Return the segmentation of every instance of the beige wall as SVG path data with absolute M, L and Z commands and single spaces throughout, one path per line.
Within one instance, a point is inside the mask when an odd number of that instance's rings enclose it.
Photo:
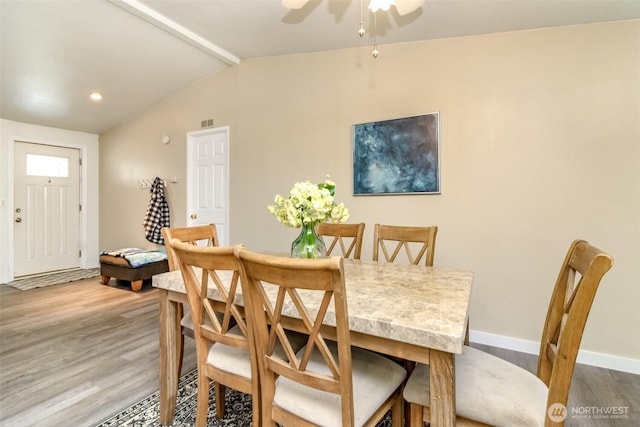
M 231 243 L 242 243 L 255 250 L 287 250 L 296 232 L 280 225 L 265 209 L 276 193 L 287 193 L 295 180 L 319 181 L 328 173 L 337 184 L 337 200 L 346 202 L 353 222 L 367 223 L 363 257 L 370 258 L 374 222 L 440 226 L 435 264 L 472 270 L 476 273 L 471 312 L 472 327 L 478 337 L 509 337 L 526 344 L 538 340 L 553 282 L 568 245 L 575 238 L 584 238 L 608 251 L 615 259 L 615 267 L 606 277 L 593 308 L 583 343 L 584 350 L 615 356 L 637 369 L 640 358 L 640 341 L 628 339 L 640 322 L 640 181 L 640 21 L 633 21 L 381 46 L 378 60 L 371 59 L 370 47 L 250 60 L 192 85 L 101 137 L 101 221 L 100 248 L 145 244 L 141 225 L 149 195 L 135 186 L 137 178 L 178 177 L 181 182 L 168 185 L 174 225 L 185 225 L 185 132 L 199 129 L 200 120 L 213 117 L 217 126 L 231 126 Z M 351 126 L 357 123 L 435 112 L 441 113 L 441 195 L 352 197 Z M 160 139 L 165 132 L 173 138 L 171 144 L 162 146 Z

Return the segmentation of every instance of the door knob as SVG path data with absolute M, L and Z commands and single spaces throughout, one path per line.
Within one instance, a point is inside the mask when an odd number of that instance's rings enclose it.
M 23 220 L 19 217 L 15 219 L 15 222 L 19 223 Z
M 197 216 L 196 214 L 192 214 L 191 213 L 190 218 L 195 220 L 196 218 L 197 220 Z

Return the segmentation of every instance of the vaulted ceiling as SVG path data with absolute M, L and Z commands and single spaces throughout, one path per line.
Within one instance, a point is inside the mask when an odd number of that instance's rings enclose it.
M 52 0 L 44 1 L 0 0 L 0 96 L 0 118 L 92 133 L 101 133 L 188 84 L 249 58 L 358 47 L 370 49 L 373 42 L 373 25 L 365 3 L 364 24 L 367 32 L 363 38 L 358 37 L 361 9 L 361 0 L 311 0 L 300 10 L 287 10 L 276 0 Z M 640 18 L 640 1 L 596 0 L 427 0 L 422 8 L 402 17 L 393 8 L 388 12 L 378 12 L 377 33 L 380 55 L 377 61 L 384 61 L 384 45 L 391 43 Z M 105 98 L 99 103 L 89 101 L 89 92 L 100 91 Z

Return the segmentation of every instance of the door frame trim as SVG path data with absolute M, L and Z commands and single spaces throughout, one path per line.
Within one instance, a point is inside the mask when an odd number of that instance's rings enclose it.
M 230 155 L 231 147 L 230 126 L 221 126 L 223 127 L 209 128 L 195 131 L 187 132 L 186 175 L 186 204 L 185 215 L 187 227 L 195 224 L 189 214 L 193 197 L 193 193 L 192 164 L 191 160 L 193 152 L 194 137 L 202 135 L 218 133 L 222 131 L 226 132 L 227 139 L 226 162 L 226 178 L 227 187 L 225 204 L 227 206 L 225 218 L 226 228 L 226 242 L 221 242 L 220 245 L 227 245 L 231 240 L 230 221 L 230 209 L 229 205 L 230 195 Z
M 19 143 L 34 147 L 26 150 L 37 150 L 34 146 L 46 147 L 63 150 L 66 154 L 70 150 L 74 151 L 78 158 L 79 163 L 78 167 L 77 188 L 73 189 L 77 191 L 77 201 L 79 205 L 84 206 L 82 202 L 83 176 L 82 166 L 84 162 L 82 149 L 76 147 L 72 147 L 50 144 L 44 144 L 20 140 L 13 140 L 13 167 L 13 186 L 15 191 L 15 184 L 16 178 L 15 173 L 16 157 L 16 144 Z M 46 274 L 52 271 L 81 269 L 81 256 L 71 255 L 74 259 L 73 263 L 78 265 L 66 268 L 58 265 L 56 269 L 22 275 L 19 277 L 37 276 Z M 82 244 L 83 240 L 82 213 L 84 209 L 78 212 L 77 223 L 73 225 L 77 228 L 77 248 L 83 255 Z M 13 260 L 12 261 L 14 280 L 16 276 L 15 229 L 15 223 L 13 223 L 12 231 L 14 231 L 14 243 L 13 247 L 14 251 Z M 12 201 L 15 210 L 15 192 L 14 190 Z M 76 206 L 70 209 L 77 209 L 80 207 Z M 16 215 L 12 209 L 11 215 Z
M 87 187 L 88 167 L 88 147 L 80 144 L 68 143 L 58 141 L 54 142 L 35 137 L 20 137 L 11 135 L 9 138 L 9 151 L 8 156 L 10 160 L 8 163 L 10 183 L 8 181 L 8 206 L 9 218 L 13 219 L 14 201 L 14 194 L 15 172 L 14 167 L 15 143 L 28 143 L 58 147 L 76 149 L 80 151 L 80 157 L 81 161 L 79 182 L 80 198 L 80 202 L 83 208 L 80 214 L 80 226 L 79 237 L 81 254 L 80 261 L 80 269 L 93 268 L 89 252 L 87 235 L 88 231 L 88 191 Z M 13 221 L 11 220 L 8 230 L 8 236 L 11 244 L 7 250 L 7 255 L 11 261 L 7 266 L 8 267 L 7 281 L 13 281 L 15 277 L 15 270 L 14 266 L 15 260 L 14 246 L 15 238 L 14 234 Z

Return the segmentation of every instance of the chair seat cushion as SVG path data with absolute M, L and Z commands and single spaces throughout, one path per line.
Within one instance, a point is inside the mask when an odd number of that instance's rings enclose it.
M 406 377 L 406 370 L 396 363 L 378 354 L 352 347 L 352 358 L 354 413 L 355 425 L 360 426 L 366 422 L 384 402 L 402 383 Z M 276 389 L 274 399 L 274 404 L 315 424 L 330 427 L 337 427 L 342 426 L 342 416 L 340 399 L 338 395 L 310 388 L 280 376 L 276 381 Z M 315 349 L 308 365 L 308 370 L 325 374 L 330 374 L 320 353 Z M 337 361 L 337 349 L 334 343 L 328 343 L 332 353 Z M 302 354 L 304 348 L 297 353 Z
M 218 343 L 215 343 L 210 347 L 206 363 L 223 371 L 238 375 L 250 380 L 252 378 L 250 353 L 248 348 L 244 349 L 230 346 Z M 238 326 L 235 326 L 228 331 L 231 333 L 240 335 L 242 332 Z
M 192 331 L 194 330 L 194 327 L 192 314 L 187 303 L 184 306 L 184 313 L 180 323 L 182 327 Z M 219 322 L 223 322 L 223 314 L 218 312 L 214 312 Z M 205 324 L 212 327 L 211 320 L 207 316 L 205 319 Z
M 251 368 L 251 362 L 249 349 L 238 348 L 218 343 L 215 343 L 210 347 L 207 359 L 208 364 L 226 372 L 241 376 L 248 379 L 252 379 Z M 304 346 L 307 340 L 307 336 L 303 334 L 287 331 L 287 335 L 291 345 L 295 351 Z M 274 352 L 280 357 L 286 359 L 286 355 L 279 341 L 276 341 L 276 346 Z M 240 327 L 236 325 L 229 330 L 229 333 L 238 335 L 242 334 Z
M 548 388 L 538 377 L 526 370 L 504 360 L 474 348 L 465 346 L 462 354 L 455 355 L 456 409 L 459 416 L 495 426 L 544 426 Z M 429 407 L 429 366 L 418 364 L 408 380 L 404 390 L 404 399 L 408 402 Z

